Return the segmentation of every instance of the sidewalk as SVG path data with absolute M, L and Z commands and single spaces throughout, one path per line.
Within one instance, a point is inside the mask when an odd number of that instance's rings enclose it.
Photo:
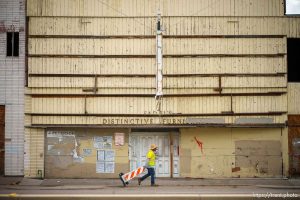
M 10 188 L 21 189 L 38 189 L 36 188 L 43 189 L 97 189 L 107 187 L 123 187 L 121 181 L 118 179 L 42 179 L 44 180 L 19 177 L 0 177 L 0 186 L 5 186 Z M 275 188 L 281 188 L 300 189 L 300 179 L 290 179 L 268 178 L 235 178 L 213 179 L 206 179 L 184 178 L 157 178 L 157 182 L 160 187 L 164 187 L 193 186 L 251 186 Z M 137 180 L 132 180 L 128 186 L 128 187 L 137 186 Z M 149 185 L 148 181 L 144 181 L 141 186 Z

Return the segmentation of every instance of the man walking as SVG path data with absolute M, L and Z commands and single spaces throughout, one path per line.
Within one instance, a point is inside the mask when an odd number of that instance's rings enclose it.
M 148 151 L 147 156 L 147 165 L 146 165 L 148 173 L 142 177 L 140 178 L 138 178 L 138 184 L 140 185 L 142 181 L 146 179 L 147 177 L 151 176 L 151 186 L 157 186 L 159 185 L 155 184 L 155 166 L 156 152 L 158 148 L 155 144 L 151 144 L 150 150 Z

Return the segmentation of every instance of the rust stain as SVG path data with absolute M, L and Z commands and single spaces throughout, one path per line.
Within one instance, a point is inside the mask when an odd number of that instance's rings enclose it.
M 232 168 L 232 172 L 237 172 L 241 170 L 240 167 L 234 167 L 236 168 Z

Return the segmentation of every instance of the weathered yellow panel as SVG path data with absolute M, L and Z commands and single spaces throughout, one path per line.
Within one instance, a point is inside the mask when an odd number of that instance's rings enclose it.
M 45 74 L 49 73 L 50 74 L 151 74 L 155 75 L 155 58 L 29 58 L 29 73 Z
M 210 74 L 239 73 L 243 74 L 248 73 L 282 73 L 286 72 L 286 64 L 285 58 L 281 57 L 264 58 L 260 57 L 252 57 L 248 58 L 244 57 L 206 57 L 202 58 L 163 58 L 163 74 Z
M 97 94 L 150 94 L 154 96 L 155 94 L 155 89 L 137 88 L 98 88 Z M 85 92 L 80 88 L 32 88 L 30 93 L 25 93 L 29 95 L 32 94 L 88 94 L 86 95 L 94 93 L 92 92 Z M 287 88 L 226 88 L 222 89 L 222 94 L 248 93 L 259 93 L 282 92 L 287 92 Z M 215 91 L 211 88 L 175 88 L 173 89 L 165 89 L 163 90 L 165 95 L 168 94 L 217 94 L 217 91 Z
M 156 100 L 152 97 L 145 98 L 131 97 L 97 97 L 88 99 L 80 98 L 32 98 L 32 113 L 46 113 L 69 114 L 82 114 L 86 113 L 91 114 L 146 114 L 151 113 L 156 110 Z M 231 111 L 230 97 L 165 97 L 162 101 L 161 111 L 170 114 L 175 113 L 189 114 L 200 113 L 220 113 L 224 111 Z M 248 113 L 286 112 L 287 108 L 286 95 L 279 96 L 241 96 L 233 97 L 233 104 L 232 108 L 234 113 Z
M 75 18 L 61 17 L 45 18 L 31 17 L 29 23 L 29 35 L 83 35 L 105 36 L 118 35 L 155 35 L 156 23 L 156 17 L 144 18 L 130 18 L 126 17 L 118 18 Z M 141 24 L 145 24 L 147 25 L 141 29 Z
M 278 111 L 287 112 L 287 96 L 285 95 L 281 95 L 279 96 L 241 96 L 233 97 L 233 111 L 238 113 L 249 112 L 274 112 Z
M 295 114 L 299 115 L 300 113 L 300 83 L 288 83 L 288 114 Z
M 287 81 L 286 76 L 282 77 L 281 76 L 279 77 L 223 77 L 222 80 L 222 87 L 229 88 L 233 87 L 234 88 L 256 87 L 267 87 L 274 88 L 283 87 L 287 87 Z
M 48 87 L 52 88 L 74 87 L 90 88 L 94 87 L 95 82 L 95 78 L 83 77 L 29 77 L 29 87 Z M 151 78 L 143 77 L 97 77 L 97 87 L 100 88 L 155 88 L 155 77 Z M 218 77 L 192 77 L 188 78 L 182 77 L 177 78 L 173 77 L 168 77 L 170 78 L 165 78 L 163 84 L 165 89 L 166 88 L 214 88 L 218 87 Z
M 272 88 L 281 87 L 287 87 L 286 77 L 222 77 L 222 87 L 227 88 L 237 88 L 268 87 Z M 94 87 L 95 83 L 95 78 L 83 77 L 29 77 L 29 87 L 43 87 L 56 88 L 73 87 L 90 88 Z M 98 77 L 97 82 L 97 88 L 155 88 L 155 77 L 151 78 L 140 77 Z M 164 78 L 163 87 L 167 89 L 168 88 L 215 88 L 219 87 L 219 82 L 217 77 L 167 77 L 169 78 Z
M 126 16 L 155 16 L 159 8 L 164 16 L 283 16 L 284 14 L 283 0 L 241 0 L 237 1 L 229 0 L 217 0 L 213 1 L 207 0 L 171 0 L 154 1 L 152 0 L 105 0 L 101 1 L 95 0 L 27 0 L 27 15 L 30 16 L 119 16 L 117 17 Z
M 181 55 L 189 54 L 270 54 L 285 53 L 287 48 L 284 45 L 283 39 L 279 38 L 206 38 L 178 39 L 173 38 L 171 39 L 163 39 L 163 54 L 183 54 Z
M 162 19 L 163 26 L 167 30 L 162 34 L 169 35 L 285 35 L 286 31 L 284 27 L 284 18 L 278 17 L 262 17 L 258 18 L 248 17 L 166 17 Z
M 29 41 L 29 54 L 72 55 L 155 55 L 155 39 L 75 39 L 53 38 L 31 38 Z M 163 40 L 163 53 L 172 55 L 201 54 L 271 54 L 286 53 L 285 39 L 279 38 L 193 38 L 185 39 L 187 38 L 176 39 L 171 38 Z
M 155 39 L 74 39 L 52 38 L 30 38 L 29 43 L 28 49 L 30 54 L 46 54 L 69 55 L 155 55 Z
M 152 114 L 156 109 L 157 102 L 154 97 L 141 98 L 137 97 L 97 97 L 93 98 L 73 98 L 32 98 L 32 113 L 46 113 L 69 114 L 83 114 L 85 113 L 92 114 Z M 219 113 L 230 110 L 230 97 L 170 97 L 162 99 L 161 111 L 165 114 L 180 113 L 184 114 L 203 113 Z M 84 105 L 86 100 L 86 106 Z
M 299 35 L 299 18 L 263 17 L 258 18 L 248 17 L 194 17 L 162 17 L 162 26 L 166 29 L 163 33 L 163 35 L 287 35 Z M 66 17 L 52 17 L 54 18 L 44 17 L 41 18 L 35 17 L 30 18 L 29 25 L 29 35 L 79 35 L 108 36 L 131 35 L 155 35 L 156 23 L 156 17 L 130 18 L 125 16 L 121 18 L 91 18 L 87 17 L 83 18 L 75 17 L 70 18 Z
M 29 73 L 38 74 L 153 74 L 154 76 L 156 67 L 155 58 L 36 58 L 32 57 L 28 59 Z M 234 73 L 286 73 L 286 57 L 252 57 L 248 58 L 244 57 L 205 57 L 203 58 L 163 58 L 163 74 L 211 74 Z
M 34 113 L 59 113 L 57 114 L 64 113 L 81 114 L 85 114 L 84 113 L 85 100 L 82 98 L 72 98 L 74 99 L 68 98 L 32 98 L 32 108 L 31 112 Z
M 300 18 L 298 17 L 290 17 L 286 18 L 286 19 L 285 23 L 287 27 L 286 26 L 287 33 L 287 37 L 292 38 L 299 38 L 300 36 Z
M 29 128 L 25 128 L 25 143 L 24 152 L 25 150 L 24 159 L 24 173 L 25 177 L 36 177 L 41 178 L 41 175 L 38 174 L 38 170 L 42 170 L 42 176 L 44 176 L 44 129 Z

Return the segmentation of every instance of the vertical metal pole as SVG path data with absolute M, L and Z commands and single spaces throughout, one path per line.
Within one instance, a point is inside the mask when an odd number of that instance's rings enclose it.
M 163 67 L 162 56 L 162 39 L 161 20 L 161 15 L 162 14 L 158 13 L 157 22 L 156 42 L 156 93 L 155 97 L 156 99 L 160 99 L 163 94 L 162 87 L 163 76 L 162 71 Z
M 173 171 L 174 165 L 173 167 L 174 163 L 173 158 L 174 157 L 173 150 L 174 149 L 173 142 L 173 132 L 170 132 L 169 135 L 170 144 L 169 142 L 170 146 L 170 177 L 173 178 Z

